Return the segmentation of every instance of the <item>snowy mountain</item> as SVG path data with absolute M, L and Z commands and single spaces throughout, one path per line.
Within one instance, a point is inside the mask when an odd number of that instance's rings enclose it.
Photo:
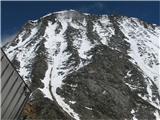
M 160 76 L 159 72 L 160 68 L 160 60 L 159 56 L 160 48 L 160 26 L 150 24 L 136 18 L 121 16 L 94 15 L 71 10 L 67 10 L 49 14 L 40 18 L 40 19 L 27 22 L 14 40 L 6 44 L 3 48 L 9 58 L 14 64 L 20 74 L 33 91 L 29 102 L 38 110 L 36 114 L 36 119 L 64 119 L 89 120 L 101 119 L 107 120 L 111 119 L 116 120 L 160 120 Z

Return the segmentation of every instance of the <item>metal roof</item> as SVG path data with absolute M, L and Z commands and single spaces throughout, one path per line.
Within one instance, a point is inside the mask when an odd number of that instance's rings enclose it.
M 19 116 L 21 113 L 26 102 L 28 101 L 31 91 L 28 87 L 27 85 L 19 74 L 14 67 L 14 66 L 10 61 L 2 49 L 1 50 L 1 119 L 4 120 L 14 120 L 19 118 Z

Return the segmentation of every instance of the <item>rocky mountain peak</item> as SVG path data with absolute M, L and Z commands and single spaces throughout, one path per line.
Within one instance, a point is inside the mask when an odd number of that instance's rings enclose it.
M 128 119 L 148 119 L 150 120 L 159 119 L 160 107 L 160 77 L 158 71 L 160 66 L 158 57 L 160 48 L 159 44 L 160 31 L 159 26 L 149 24 L 136 18 L 131 18 L 123 16 L 92 15 L 71 10 L 63 11 L 52 13 L 42 17 L 38 20 L 30 21 L 25 25 L 14 40 L 4 46 L 3 48 L 9 58 L 15 65 L 20 74 L 33 91 L 29 103 L 34 105 L 34 108 L 38 108 L 37 119 L 102 119 L 117 119 L 121 120 Z

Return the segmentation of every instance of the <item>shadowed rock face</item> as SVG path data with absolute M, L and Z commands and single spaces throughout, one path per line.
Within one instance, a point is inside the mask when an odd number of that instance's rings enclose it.
M 30 119 L 45 119 L 49 120 L 58 119 L 72 119 L 93 120 L 97 119 L 108 120 L 131 120 L 137 119 L 154 120 L 158 119 L 160 104 L 159 88 L 158 84 L 159 77 L 156 73 L 156 69 L 159 67 L 158 54 L 159 47 L 156 43 L 160 34 L 160 28 L 157 26 L 149 24 L 134 18 L 129 18 L 122 16 L 99 16 L 80 13 L 72 10 L 70 11 L 63 11 L 50 14 L 35 21 L 29 21 L 23 28 L 14 40 L 3 47 L 8 56 L 13 62 L 23 78 L 29 85 L 33 91 L 27 106 L 26 108 L 30 107 L 35 110 L 34 118 L 30 117 L 33 114 L 25 111 L 21 118 Z
M 136 94 L 140 92 L 145 92 L 145 89 L 138 91 L 131 91 L 129 87 L 124 83 L 124 78 L 128 69 L 131 70 L 133 69 L 136 76 L 141 78 L 141 86 L 146 86 L 142 79 L 144 79 L 142 75 L 137 73 L 139 72 L 135 66 L 127 60 L 129 56 L 123 56 L 123 53 L 111 50 L 105 46 L 98 46 L 94 51 L 94 56 L 91 63 L 83 68 L 67 76 L 68 77 L 64 80 L 64 84 L 61 89 L 57 89 L 57 93 L 63 96 L 68 104 L 70 104 L 70 101 L 79 101 L 74 104 L 70 105 L 75 109 L 75 111 L 79 113 L 83 116 L 83 119 L 122 119 L 122 120 L 126 119 L 130 119 L 133 117 L 129 111 L 134 108 L 141 106 L 143 108 L 139 108 L 139 112 L 143 111 L 143 114 L 139 113 L 140 114 L 139 119 L 148 118 L 156 119 L 150 112 L 155 108 L 142 100 Z

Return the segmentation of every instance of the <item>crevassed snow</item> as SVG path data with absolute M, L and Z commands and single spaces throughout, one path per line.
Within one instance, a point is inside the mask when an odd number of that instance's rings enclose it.
M 157 107 L 155 108 L 160 108 L 160 103 L 158 98 L 156 99 L 158 100 L 154 101 L 150 98 L 152 98 L 152 91 L 151 87 L 153 86 L 152 82 L 154 82 L 159 90 L 159 96 L 160 94 L 160 76 L 159 71 L 160 67 L 159 62 L 159 54 L 160 48 L 159 43 L 160 41 L 159 36 L 160 38 L 160 33 L 158 32 L 153 32 L 153 30 L 151 29 L 146 29 L 136 21 L 138 20 L 133 18 L 131 19 L 124 19 L 121 21 L 119 21 L 120 25 L 120 28 L 125 36 L 127 37 L 126 41 L 130 43 L 130 51 L 128 51 L 128 55 L 132 58 L 131 61 L 141 69 L 144 75 L 145 81 L 147 84 L 147 90 L 148 94 L 147 96 L 143 96 L 143 98 L 151 104 L 155 106 Z

